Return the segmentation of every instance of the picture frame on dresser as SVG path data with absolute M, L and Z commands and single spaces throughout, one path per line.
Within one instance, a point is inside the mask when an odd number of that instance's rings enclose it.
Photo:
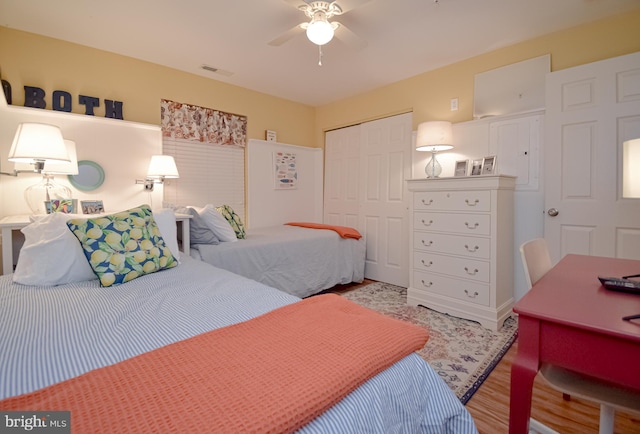
M 483 159 L 477 159 L 472 161 L 471 171 L 470 175 L 472 176 L 476 176 L 481 174 L 482 165 L 483 163 Z
M 459 160 L 455 162 L 455 167 L 454 176 L 457 177 L 463 177 L 467 176 L 468 170 L 469 160 Z
M 490 156 L 484 157 L 482 161 L 482 165 L 481 174 L 484 175 L 492 175 L 496 174 L 496 168 L 497 158 L 494 154 L 494 156 Z

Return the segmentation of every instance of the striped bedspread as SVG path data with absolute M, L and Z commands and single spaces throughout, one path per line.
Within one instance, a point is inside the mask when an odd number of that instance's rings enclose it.
M 55 287 L 36 287 L 13 284 L 10 276 L 0 276 L 0 400 L 35 391 L 48 386 L 218 328 L 242 322 L 300 300 L 295 297 L 192 259 L 185 257 L 183 263 L 176 268 L 146 276 L 117 287 L 100 288 L 97 280 Z M 299 431 L 312 433 L 407 432 L 476 432 L 472 419 L 443 381 L 419 356 L 411 354 L 366 382 Z
M 81 432 L 117 432 L 125 419 L 129 431 L 175 432 L 197 432 L 206 427 L 209 432 L 290 432 L 307 424 L 368 379 L 407 355 L 423 347 L 429 337 L 426 330 L 364 308 L 335 294 L 325 294 L 285 306 L 251 320 L 196 336 L 28 394 L 0 401 L 0 407 L 12 410 L 26 409 L 41 410 L 63 408 L 72 411 L 74 430 Z M 117 418 L 97 418 L 96 414 L 118 415 Z M 194 418 L 192 413 L 197 407 L 199 418 Z

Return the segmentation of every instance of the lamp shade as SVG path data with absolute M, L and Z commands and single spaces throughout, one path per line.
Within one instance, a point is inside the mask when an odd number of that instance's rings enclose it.
M 44 164 L 43 173 L 53 175 L 58 174 L 73 175 L 77 175 L 79 172 L 77 158 L 76 145 L 74 141 L 65 139 L 64 141 L 70 158 L 70 162 L 47 160 Z
M 70 158 L 61 132 L 58 126 L 40 123 L 21 123 L 18 127 L 9 154 L 8 161 L 31 163 L 35 161 L 62 161 L 69 162 Z
M 640 138 L 636 139 L 630 140 L 623 142 L 623 198 L 640 198 Z
M 328 22 L 325 13 L 321 11 L 317 11 L 308 26 L 306 32 L 308 39 L 316 45 L 323 45 L 331 41 L 334 35 L 334 28 L 331 23 Z
M 153 155 L 151 159 L 148 169 L 147 176 L 149 178 L 179 178 L 179 173 L 174 159 L 172 156 L 162 155 Z
M 446 121 L 430 121 L 419 124 L 417 133 L 416 144 L 416 150 L 421 151 L 440 151 L 452 149 L 452 126 L 450 122 Z

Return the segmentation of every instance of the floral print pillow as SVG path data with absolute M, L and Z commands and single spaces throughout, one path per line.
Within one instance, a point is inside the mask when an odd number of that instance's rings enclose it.
M 140 276 L 176 266 L 178 263 L 161 236 L 160 231 L 153 217 L 152 211 L 148 205 L 142 205 L 136 208 L 110 215 L 86 219 L 72 219 L 67 222 L 67 226 L 80 242 L 84 253 L 91 267 L 100 280 L 101 286 L 106 287 L 127 282 Z
M 223 205 L 215 208 L 229 223 L 233 229 L 238 239 L 245 239 L 246 235 L 245 230 L 243 223 L 241 219 L 229 205 Z

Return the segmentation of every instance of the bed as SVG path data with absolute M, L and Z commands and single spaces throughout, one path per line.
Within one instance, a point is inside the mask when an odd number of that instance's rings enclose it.
M 8 275 L 0 277 L 0 405 L 0 411 L 71 410 L 71 427 L 97 431 L 125 431 L 141 420 L 147 432 L 184 432 L 184 415 L 192 427 L 209 421 L 208 416 L 221 413 L 220 406 L 228 403 L 227 399 L 213 399 L 221 388 L 199 381 L 201 375 L 213 375 L 222 368 L 233 374 L 236 365 L 229 366 L 223 334 L 266 319 L 287 309 L 302 308 L 305 302 L 313 311 L 324 295 L 302 299 L 183 255 L 175 265 L 125 282 L 104 287 L 99 279 L 83 280 L 51 286 L 18 284 Z M 301 421 L 296 419 L 282 431 L 321 432 L 434 432 L 477 433 L 472 418 L 452 392 L 425 361 L 411 352 L 347 392 L 337 401 Z M 281 430 L 263 427 L 273 422 L 272 417 L 257 417 L 259 408 L 269 408 L 273 397 L 254 407 L 257 412 L 223 413 L 233 419 L 246 417 L 256 432 Z M 290 353 L 276 352 L 269 356 L 260 355 L 259 362 L 267 366 L 268 359 L 280 360 L 274 370 L 288 375 L 297 356 L 292 345 Z M 211 399 L 199 399 L 190 411 L 165 412 L 158 418 L 158 408 L 181 409 L 195 387 Z M 145 393 L 147 383 L 171 378 L 178 387 L 170 393 Z M 262 339 L 249 334 L 241 348 L 252 350 L 259 347 Z M 91 387 L 90 377 L 106 372 L 111 376 L 98 387 Z M 120 405 L 117 416 L 101 407 L 111 399 Z M 161 371 L 149 370 L 150 362 L 165 357 Z M 282 326 L 275 330 L 286 342 L 292 330 Z M 324 350 L 305 357 L 318 360 L 322 369 Z M 55 402 L 69 402 L 69 406 L 51 408 Z M 312 328 L 330 328 L 316 320 Z M 195 372 L 184 369 L 192 364 L 201 368 Z M 271 381 L 269 376 L 261 376 L 265 386 Z M 305 394 L 313 392 L 314 387 L 301 388 Z M 90 392 L 75 393 L 84 385 Z M 56 401 L 64 392 L 69 400 Z M 200 354 L 204 347 L 214 350 Z M 155 374 L 145 377 L 146 370 Z M 358 355 L 350 354 L 345 361 Z
M 223 234 L 216 238 L 234 241 L 208 242 L 209 238 L 201 236 L 202 232 L 199 228 L 214 219 L 219 219 L 218 215 L 203 208 L 198 216 L 191 207 L 192 216 L 191 256 L 210 264 L 233 272 L 300 297 L 307 297 L 339 284 L 364 281 L 366 240 L 362 238 L 345 237 L 334 230 L 293 226 L 286 224 L 261 228 L 253 228 L 241 232 L 239 240 L 233 229 L 225 239 Z M 227 222 L 221 221 L 214 232 L 218 234 L 225 223 L 231 229 Z

